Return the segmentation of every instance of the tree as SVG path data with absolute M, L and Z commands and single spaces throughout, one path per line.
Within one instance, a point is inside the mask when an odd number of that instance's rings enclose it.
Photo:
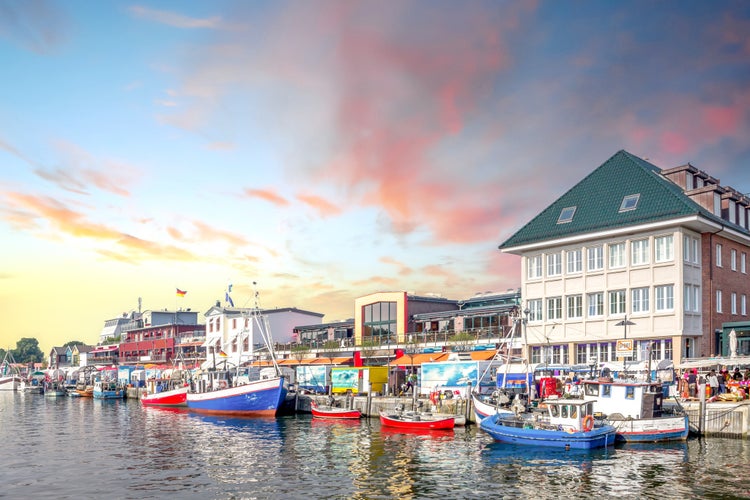
M 366 340 L 361 343 L 361 349 L 360 351 L 363 362 L 366 366 L 370 366 L 369 360 L 375 355 L 379 348 L 379 344 L 372 340 Z
M 335 340 L 327 340 L 323 345 L 321 354 L 324 358 L 329 360 L 329 364 L 333 364 L 333 360 L 339 352 L 339 342 Z
M 76 345 L 88 345 L 84 342 L 75 340 L 74 341 L 70 341 L 62 345 L 64 346 L 61 347 L 68 347 L 68 346 L 72 347 Z
M 39 347 L 38 339 L 34 338 L 22 338 L 16 343 L 16 348 L 10 352 L 18 363 L 42 362 L 44 355 Z
M 310 347 L 306 345 L 295 345 L 291 347 L 291 356 L 299 362 L 297 363 L 301 363 L 302 359 L 304 359 L 308 354 L 310 350 Z
M 476 339 L 472 334 L 466 332 L 462 332 L 454 335 L 447 340 L 456 346 L 455 351 L 464 351 L 468 350 L 468 345 Z

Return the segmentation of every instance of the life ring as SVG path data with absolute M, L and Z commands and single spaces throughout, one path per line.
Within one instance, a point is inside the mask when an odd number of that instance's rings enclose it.
M 225 380 L 220 380 L 219 383 L 219 389 L 224 389 L 228 387 L 227 381 Z
M 594 426 L 594 419 L 592 415 L 586 415 L 583 419 L 582 423 L 583 429 L 584 432 L 588 432 L 592 430 Z

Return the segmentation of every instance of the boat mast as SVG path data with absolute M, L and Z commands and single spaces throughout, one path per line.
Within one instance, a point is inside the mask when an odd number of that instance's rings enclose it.
M 255 288 L 254 295 L 254 306 L 252 310 L 253 321 L 257 327 L 269 353 L 269 355 L 277 376 L 281 376 L 281 371 L 277 361 L 270 329 L 270 325 L 267 317 L 261 311 L 259 299 L 259 292 Z M 253 281 L 254 289 L 257 285 L 257 282 Z

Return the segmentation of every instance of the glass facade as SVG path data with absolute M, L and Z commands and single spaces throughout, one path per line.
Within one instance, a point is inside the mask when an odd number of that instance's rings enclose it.
M 394 300 L 393 302 L 378 302 L 364 306 L 363 311 L 364 318 L 362 330 L 363 340 L 371 340 L 381 343 L 389 338 L 395 339 L 397 331 L 397 304 Z

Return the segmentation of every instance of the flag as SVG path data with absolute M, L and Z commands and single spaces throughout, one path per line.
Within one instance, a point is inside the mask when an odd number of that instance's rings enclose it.
M 176 290 L 176 295 L 179 297 L 183 297 L 186 295 L 187 291 L 181 290 L 178 287 Z
M 222 350 L 219 351 L 219 356 L 222 357 L 228 357 L 228 354 L 226 353 Z
M 230 296 L 228 290 L 225 295 L 225 300 L 229 305 L 230 307 L 234 307 L 234 304 L 232 299 Z

